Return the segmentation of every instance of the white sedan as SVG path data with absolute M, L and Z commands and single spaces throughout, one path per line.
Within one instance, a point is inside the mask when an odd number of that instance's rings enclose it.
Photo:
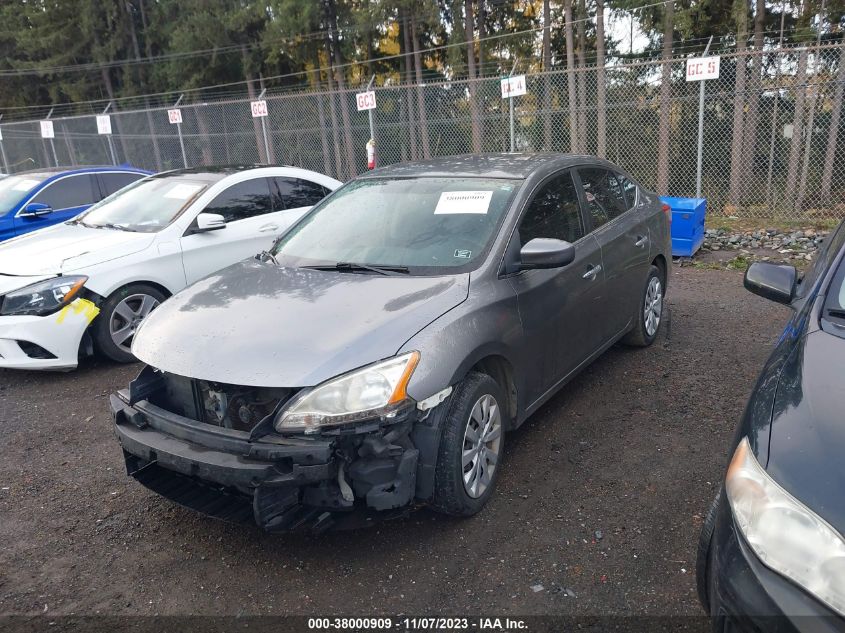
M 271 247 L 274 239 L 341 183 L 320 173 L 289 167 L 231 168 L 201 168 L 168 172 L 145 178 L 115 193 L 71 221 L 16 238 L 0 245 L 0 368 L 67 370 L 75 368 L 80 357 L 96 351 L 119 362 L 132 362 L 131 345 L 136 328 L 148 313 L 173 293 L 211 273 Z

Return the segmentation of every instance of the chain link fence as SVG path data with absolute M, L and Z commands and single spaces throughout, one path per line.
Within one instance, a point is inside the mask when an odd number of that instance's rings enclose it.
M 845 217 L 845 166 L 842 161 L 843 127 L 840 120 L 845 74 L 845 46 L 830 45 L 722 55 L 720 78 L 705 82 L 702 188 L 711 215 L 788 220 L 825 220 Z M 274 163 L 305 167 L 345 180 L 366 169 L 366 144 L 370 137 L 367 112 L 357 112 L 355 96 L 362 88 L 330 92 L 267 93 L 266 144 L 260 119 L 253 118 L 248 98 L 181 104 L 182 125 L 170 125 L 166 107 L 127 111 L 111 111 L 112 137 L 97 134 L 96 115 L 54 118 L 54 139 L 41 139 L 39 121 L 9 122 L 1 125 L 4 168 L 12 172 L 41 167 L 125 163 L 158 171 L 196 165 Z M 527 94 L 514 99 L 514 144 L 517 151 L 575 152 L 603 155 L 628 170 L 648 187 L 670 195 L 695 195 L 700 83 L 685 81 L 685 58 L 666 63 L 656 60 L 527 75 Z M 378 108 L 373 112 L 378 164 L 464 153 L 510 151 L 509 101 L 501 97 L 499 77 L 397 85 L 388 79 L 376 87 Z M 669 91 L 661 90 L 667 76 Z

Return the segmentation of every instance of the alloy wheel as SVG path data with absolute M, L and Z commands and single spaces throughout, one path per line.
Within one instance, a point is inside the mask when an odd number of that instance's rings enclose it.
M 144 294 L 134 294 L 126 297 L 117 305 L 110 316 L 109 327 L 109 332 L 112 340 L 116 346 L 127 353 L 131 353 L 131 344 L 138 326 L 149 313 L 158 306 L 160 302 L 152 296 Z
M 502 437 L 502 419 L 498 403 L 492 395 L 486 394 L 481 396 L 472 408 L 466 427 L 463 443 L 462 458 L 463 478 L 465 490 L 471 498 L 480 498 L 490 485 L 498 462 Z
M 658 330 L 662 313 L 662 308 L 663 298 L 661 281 L 656 277 L 651 277 L 646 291 L 644 303 L 644 321 L 646 332 L 649 337 L 653 337 Z

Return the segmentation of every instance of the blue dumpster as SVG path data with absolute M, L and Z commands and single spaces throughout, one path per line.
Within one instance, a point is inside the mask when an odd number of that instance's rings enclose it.
M 671 232 L 672 244 L 672 255 L 676 257 L 691 257 L 701 246 L 705 237 L 705 226 L 706 200 L 702 198 L 691 198 L 660 196 L 661 200 L 670 207 L 672 214 Z

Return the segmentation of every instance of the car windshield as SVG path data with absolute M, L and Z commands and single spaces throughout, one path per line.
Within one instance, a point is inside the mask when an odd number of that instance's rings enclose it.
M 20 176 L 11 176 L 0 179 L 0 213 L 6 212 L 20 202 L 36 186 L 45 180 L 47 176 L 41 176 L 35 177 L 22 175 Z
M 177 176 L 144 178 L 110 195 L 73 221 L 91 227 L 103 227 L 142 232 L 157 232 L 169 225 L 191 201 L 207 187 L 208 183 Z
M 488 248 L 519 182 L 504 179 L 424 178 L 364 179 L 351 182 L 324 201 L 280 239 L 273 252 L 280 264 L 294 266 L 335 265 L 339 263 L 367 265 L 373 267 L 407 268 L 411 272 L 459 272 L 479 261 Z
M 827 294 L 823 313 L 823 317 L 841 326 L 845 326 L 845 260 L 840 265 L 833 279 Z M 832 332 L 845 339 L 845 329 L 841 328 L 835 328 Z

